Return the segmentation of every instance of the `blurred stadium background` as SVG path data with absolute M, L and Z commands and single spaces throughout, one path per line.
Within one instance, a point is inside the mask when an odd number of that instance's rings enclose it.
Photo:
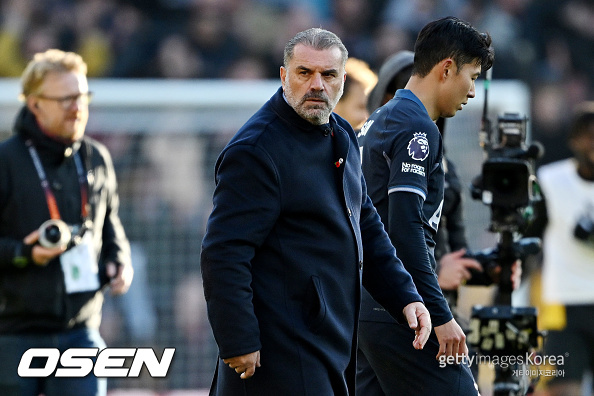
M 566 156 L 564 130 L 572 105 L 585 99 L 593 100 L 594 6 L 591 1 L 523 0 L 91 0 L 0 0 L 0 140 L 9 135 L 20 104 L 18 77 L 33 53 L 54 47 L 79 52 L 89 64 L 90 89 L 95 93 L 87 133 L 106 144 L 113 155 L 120 185 L 121 215 L 133 246 L 136 279 L 127 296 L 107 299 L 101 332 L 110 346 L 177 347 L 167 379 L 114 379 L 108 384 L 112 395 L 131 394 L 132 389 L 148 389 L 146 395 L 198 394 L 210 385 L 217 350 L 205 314 L 199 267 L 200 244 L 210 209 L 215 157 L 241 124 L 271 96 L 279 85 L 278 74 L 284 43 L 298 31 L 317 25 L 336 32 L 344 41 L 352 57 L 364 60 L 376 71 L 384 60 L 399 49 L 411 49 L 418 30 L 427 22 L 440 16 L 455 15 L 492 34 L 496 51 L 492 88 L 489 94 L 491 120 L 505 110 L 528 115 L 531 137 L 542 142 L 547 150 L 539 165 Z M 476 98 L 447 124 L 446 151 L 458 166 L 465 186 L 479 173 L 483 156 L 477 141 L 484 94 L 479 83 Z M 489 209 L 466 194 L 466 214 L 470 244 L 474 250 L 494 246 L 494 236 L 485 231 L 489 221 Z

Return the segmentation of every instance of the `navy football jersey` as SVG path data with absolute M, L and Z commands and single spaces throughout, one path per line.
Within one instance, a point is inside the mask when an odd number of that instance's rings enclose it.
M 419 291 L 437 326 L 443 324 L 453 318 L 437 281 L 436 266 L 433 250 L 435 245 L 434 239 L 439 225 L 443 203 L 444 187 L 443 149 L 441 135 L 437 126 L 431 119 L 421 101 L 409 90 L 398 90 L 394 98 L 372 114 L 360 132 L 362 148 L 362 165 L 369 195 L 377 210 L 391 238 L 397 253 L 412 276 Z M 416 194 L 420 207 L 421 213 L 408 215 L 403 217 L 390 214 L 390 195 L 399 192 Z M 361 320 L 382 321 L 390 321 L 385 313 L 367 294 L 363 292 Z
M 434 246 L 434 236 L 438 228 L 443 202 L 444 180 L 444 170 L 442 162 L 443 151 L 441 135 L 437 126 L 430 118 L 424 106 L 410 90 L 398 90 L 393 99 L 373 113 L 362 129 L 361 134 L 365 140 L 361 139 L 363 169 L 369 195 L 377 209 L 384 223 L 387 224 L 388 208 L 388 194 L 398 191 L 405 191 L 417 194 L 423 198 L 423 222 L 428 246 Z

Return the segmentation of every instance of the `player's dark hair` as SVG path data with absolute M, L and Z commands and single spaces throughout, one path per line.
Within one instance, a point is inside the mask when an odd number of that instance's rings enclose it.
M 424 77 L 429 74 L 433 67 L 444 59 L 451 58 L 456 63 L 458 72 L 464 65 L 474 63 L 480 65 L 483 72 L 491 68 L 494 60 L 494 50 L 491 45 L 492 41 L 489 33 L 481 33 L 468 23 L 455 17 L 449 16 L 430 22 L 420 32 L 417 38 L 414 49 L 414 64 L 412 74 Z

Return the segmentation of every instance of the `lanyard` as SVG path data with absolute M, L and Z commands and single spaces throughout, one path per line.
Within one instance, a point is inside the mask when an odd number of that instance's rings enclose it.
M 27 140 L 26 143 L 31 157 L 33 161 L 44 191 L 45 196 L 50 214 L 51 219 L 60 219 L 60 215 L 55 196 L 51 189 L 37 151 L 30 140 Z M 81 215 L 83 220 L 88 217 L 88 188 L 84 170 L 78 150 L 74 155 L 81 195 Z

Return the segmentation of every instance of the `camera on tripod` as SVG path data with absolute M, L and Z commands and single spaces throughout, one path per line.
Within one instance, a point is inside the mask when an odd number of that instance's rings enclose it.
M 471 191 L 473 199 L 480 199 L 485 204 L 490 206 L 492 212 L 490 230 L 494 232 L 498 232 L 507 230 L 516 231 L 526 225 L 528 220 L 526 211 L 534 200 L 538 198 L 538 190 L 532 162 L 541 156 L 544 150 L 540 144 L 534 142 L 531 146 L 526 146 L 526 133 L 527 117 L 514 113 L 505 113 L 498 117 L 497 134 L 496 138 L 492 139 L 488 121 L 484 121 L 488 131 L 482 132 L 481 143 L 487 155 L 487 159 L 482 166 L 482 173 L 472 183 Z
M 470 321 L 470 331 L 467 338 L 469 344 L 484 356 L 504 358 L 517 357 L 538 349 L 538 340 L 545 335 L 539 331 L 537 324 L 537 310 L 533 307 L 515 307 L 511 305 L 512 283 L 512 267 L 517 260 L 525 261 L 528 255 L 540 253 L 541 243 L 540 238 L 523 238 L 523 233 L 533 218 L 534 212 L 533 204 L 542 199 L 534 170 L 534 162 L 545 152 L 539 143 L 526 144 L 528 117 L 509 112 L 499 115 L 494 135 L 487 114 L 487 92 L 490 80 L 489 69 L 485 86 L 485 99 L 480 136 L 480 144 L 487 156 L 482 165 L 482 173 L 473 180 L 471 187 L 471 196 L 490 207 L 491 215 L 489 231 L 499 234 L 497 245 L 482 252 L 472 254 L 488 272 L 498 275 L 493 280 L 498 286 L 494 304 L 490 306 L 473 306 Z M 496 366 L 492 393 L 497 396 L 524 395 L 530 386 L 528 378 L 518 378 L 513 375 L 513 368 L 525 364 L 516 359 L 514 365 Z
M 527 118 L 517 113 L 505 113 L 497 118 L 496 136 L 492 137 L 489 120 L 483 115 L 483 130 L 481 134 L 481 144 L 487 156 L 482 166 L 482 172 L 473 182 L 471 187 L 472 197 L 480 200 L 491 208 L 491 218 L 490 231 L 499 233 L 499 241 L 496 247 L 472 255 L 485 267 L 487 262 L 492 267 L 500 267 L 500 273 L 497 280 L 498 288 L 497 302 L 501 306 L 491 307 L 474 307 L 471 319 L 471 326 L 473 333 L 469 338 L 469 343 L 485 354 L 520 353 L 530 346 L 536 347 L 535 340 L 538 333 L 536 326 L 536 309 L 530 307 L 519 309 L 511 307 L 511 294 L 513 290 L 511 279 L 512 266 L 515 261 L 524 259 L 531 254 L 536 254 L 540 251 L 541 243 L 540 238 L 519 238 L 521 231 L 530 221 L 531 204 L 540 197 L 536 178 L 533 168 L 533 161 L 543 154 L 540 144 L 526 145 Z
M 86 229 L 86 226 L 76 225 L 70 225 L 59 219 L 51 219 L 44 222 L 39 228 L 39 243 L 46 248 L 55 248 L 59 247 L 64 248 L 70 248 L 79 244 Z

